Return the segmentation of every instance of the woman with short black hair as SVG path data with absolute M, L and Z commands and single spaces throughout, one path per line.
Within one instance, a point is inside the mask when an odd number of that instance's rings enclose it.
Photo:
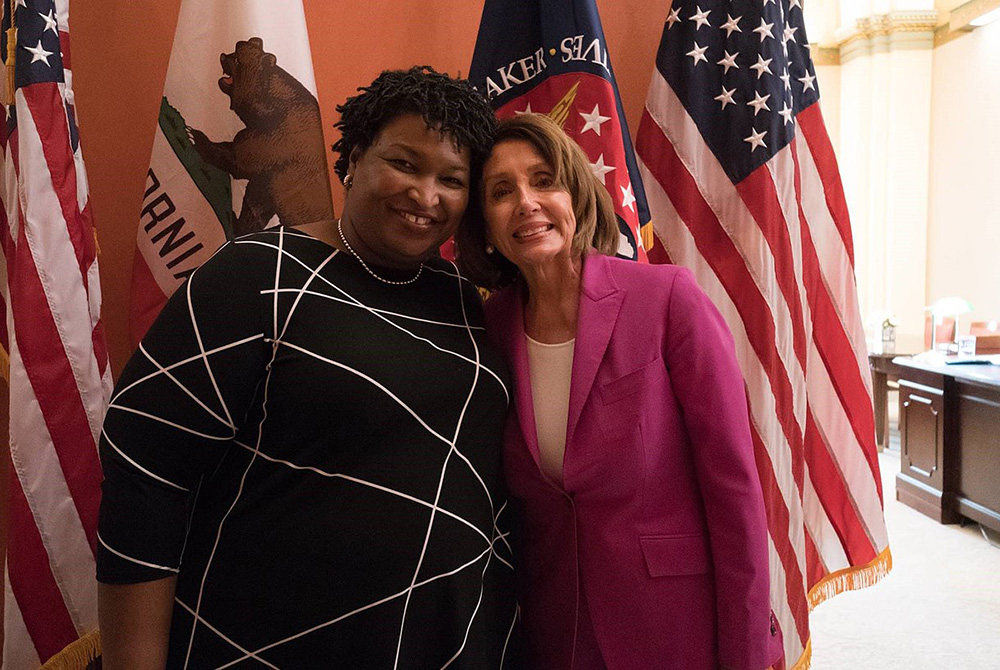
M 336 170 L 346 189 L 342 218 L 248 234 L 227 244 L 174 294 L 122 374 L 109 408 L 100 445 L 105 475 L 99 530 L 100 617 L 106 669 L 209 667 L 348 668 L 499 667 L 510 660 L 508 646 L 516 619 L 505 495 L 500 483 L 500 436 L 509 394 L 504 364 L 485 340 L 479 294 L 436 250 L 458 227 L 494 129 L 493 112 L 471 85 L 425 68 L 385 72 L 342 106 Z

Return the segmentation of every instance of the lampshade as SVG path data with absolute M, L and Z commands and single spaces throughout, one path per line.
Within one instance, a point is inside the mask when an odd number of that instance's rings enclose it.
M 973 307 L 969 301 L 959 297 L 952 296 L 939 299 L 931 305 L 924 309 L 929 312 L 935 317 L 952 316 L 956 316 L 969 313 L 973 311 Z

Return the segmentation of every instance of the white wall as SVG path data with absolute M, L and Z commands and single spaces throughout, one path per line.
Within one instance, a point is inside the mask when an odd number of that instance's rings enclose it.
M 932 47 L 928 33 L 894 32 L 887 38 L 876 36 L 860 42 L 843 42 L 851 35 L 858 19 L 892 12 L 937 9 L 937 25 L 948 23 L 949 11 L 966 0 L 843 0 L 839 3 L 810 2 L 810 37 L 828 49 L 841 42 L 840 64 L 817 68 L 824 114 L 838 157 L 854 230 L 857 278 L 863 318 L 884 311 L 895 313 L 901 322 L 897 338 L 910 350 L 921 346 L 925 305 L 952 294 L 968 299 L 976 309 L 972 315 L 961 317 L 960 333 L 967 332 L 969 320 L 1000 319 L 1000 22 L 968 32 L 952 34 Z
M 926 300 L 926 259 L 932 82 L 932 35 L 929 28 L 919 31 L 904 31 L 860 37 L 841 48 L 840 78 L 839 157 L 846 198 L 850 210 L 855 244 L 855 268 L 862 316 L 870 330 L 888 314 L 895 314 L 899 325 L 897 339 L 902 349 L 917 351 L 921 346 Z
M 931 162 L 926 293 L 929 302 L 951 294 L 967 298 L 975 308 L 972 319 L 1000 319 L 1000 20 L 958 37 L 934 49 L 933 75 Z M 963 317 L 960 327 L 964 332 L 970 319 Z

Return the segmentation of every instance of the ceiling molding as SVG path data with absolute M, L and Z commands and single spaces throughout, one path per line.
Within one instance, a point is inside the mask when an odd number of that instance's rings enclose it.
M 993 10 L 1000 8 L 1000 0 L 970 0 L 954 8 L 950 11 L 948 25 L 950 31 L 969 31 L 975 28 L 975 26 L 970 25 L 971 21 Z
M 934 10 L 924 11 L 901 11 L 857 19 L 854 26 L 842 28 L 837 31 L 838 46 L 842 48 L 850 43 L 858 41 L 871 41 L 878 38 L 890 37 L 902 33 L 927 33 L 932 34 L 938 22 L 938 13 Z M 1000 1 L 1000 0 L 984 0 L 988 1 Z
M 813 44 L 810 49 L 810 53 L 812 57 L 813 64 L 816 66 L 839 66 L 841 62 L 839 47 L 826 47 Z
M 933 50 L 935 31 L 939 20 L 937 10 L 919 10 L 894 12 L 858 19 L 853 26 L 844 26 L 836 32 L 837 47 L 841 64 L 856 57 L 881 52 L 900 50 Z

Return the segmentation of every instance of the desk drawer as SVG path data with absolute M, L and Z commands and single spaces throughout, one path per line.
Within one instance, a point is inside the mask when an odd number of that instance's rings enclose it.
M 915 384 L 908 380 L 899 380 L 899 423 L 901 442 L 901 471 L 941 491 L 943 487 L 942 471 L 944 427 L 944 406 L 943 391 L 919 384 Z

